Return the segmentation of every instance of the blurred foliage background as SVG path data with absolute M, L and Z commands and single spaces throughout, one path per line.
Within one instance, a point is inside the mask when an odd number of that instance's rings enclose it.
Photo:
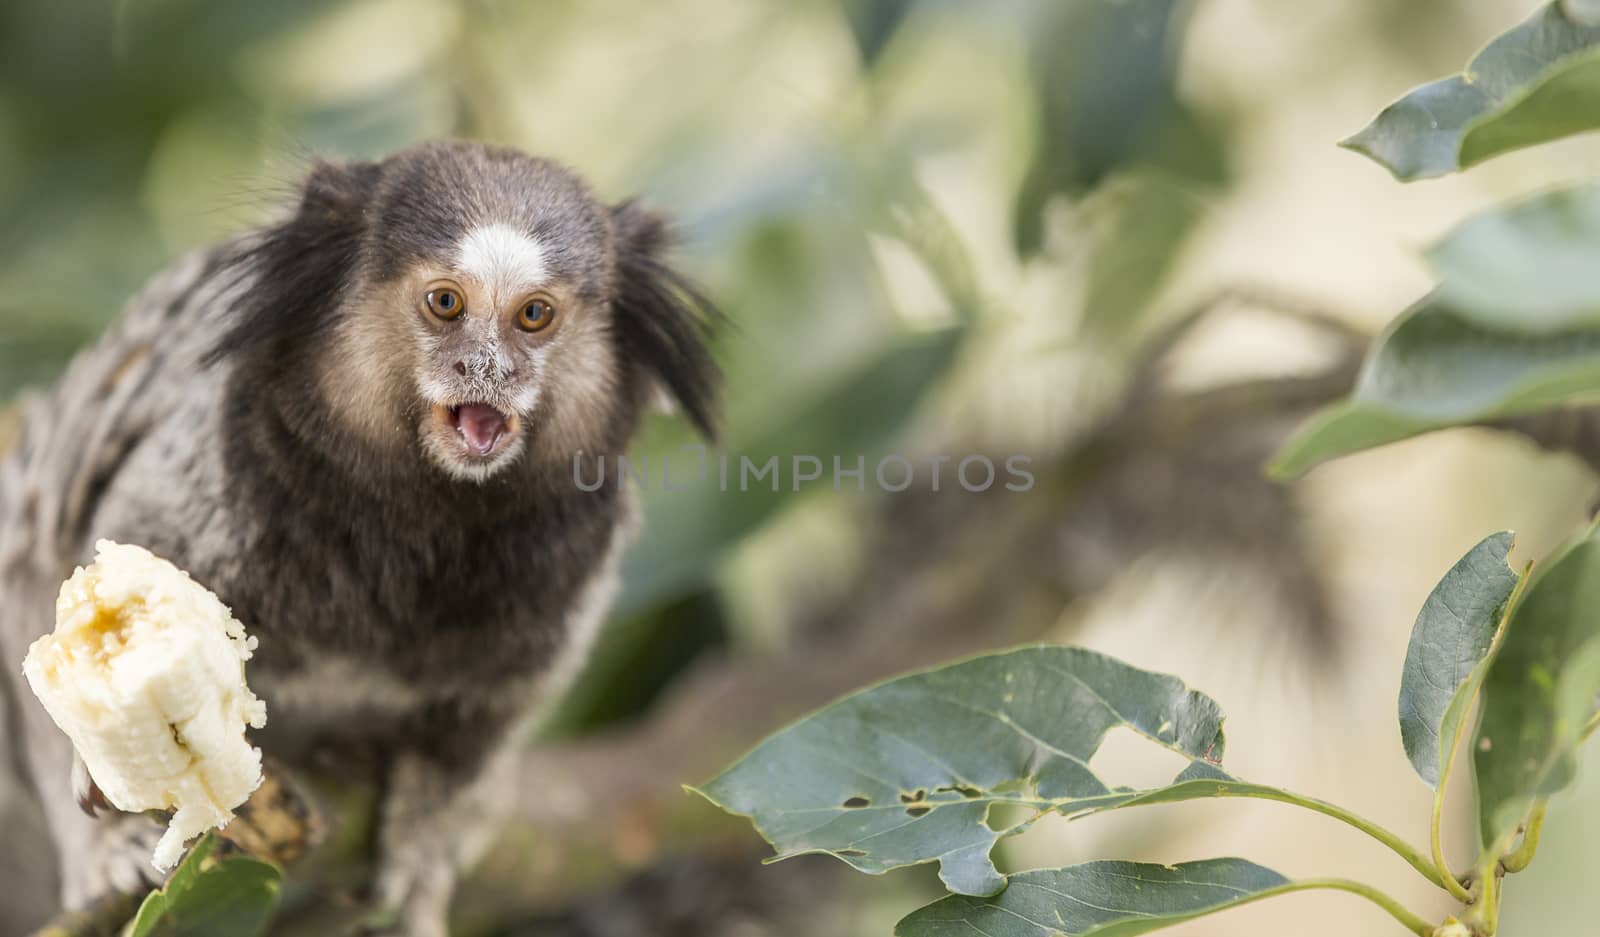
M 1147 410 L 1157 376 L 1166 401 L 1318 373 L 1348 382 L 1329 343 L 1281 312 L 1313 310 L 1358 330 L 1376 328 L 1428 286 L 1415 252 L 1469 209 L 1596 169 L 1600 147 L 1581 139 L 1509 157 L 1467 175 L 1405 188 L 1333 144 L 1408 86 L 1457 69 L 1475 47 L 1534 8 L 1524 0 L 1360 0 L 1309 6 L 1254 0 L 670 0 L 333 0 L 0 0 L 0 395 L 47 381 L 151 273 L 178 255 L 272 217 L 313 155 L 372 157 L 438 135 L 489 139 L 569 161 L 614 200 L 638 194 L 680 222 L 682 260 L 731 318 L 718 353 L 728 373 L 726 452 L 766 455 L 1030 454 L 1042 482 L 1027 495 L 831 490 L 647 492 L 647 531 L 629 559 L 627 590 L 588 675 L 550 723 L 545 758 L 519 779 L 538 836 L 487 860 L 496 872 L 463 893 L 463 934 L 879 934 L 933 891 L 916 871 L 886 889 L 839 878 L 822 859 L 763 869 L 747 833 L 678 794 L 786 718 L 872 677 L 1022 637 L 1074 640 L 1186 677 L 1229 707 L 1235 769 L 1348 804 L 1422 840 L 1428 799 L 1395 745 L 1394 695 L 1410 620 L 1436 576 L 1487 529 L 1519 528 L 1521 556 L 1537 556 L 1583 517 L 1594 483 L 1575 465 L 1478 432 L 1446 433 L 1348 460 L 1286 490 L 1255 474 L 1283 415 L 1247 393 L 1239 412 Z M 1235 851 L 1295 874 L 1333 875 L 1384 860 L 1346 832 L 1245 803 L 1056 827 L 1044 823 L 1010 850 L 1014 867 L 1110 855 L 1171 861 Z M 1555 805 L 1545 858 L 1511 891 L 1506 934 L 1581 933 L 1600 910 L 1581 873 L 1600 859 L 1594 779 Z M 1177 929 L 1184 934 L 1380 932 L 1384 920 L 1336 898 L 1303 896 Z M 665 417 L 650 424 L 638 453 L 692 472 L 686 431 Z M 1217 297 L 1238 296 L 1174 347 L 1172 328 Z M 5 859 L 19 876 L 47 876 L 15 848 Z M 698 758 L 678 743 L 711 738 Z M 1426 888 L 1397 893 L 1427 908 Z

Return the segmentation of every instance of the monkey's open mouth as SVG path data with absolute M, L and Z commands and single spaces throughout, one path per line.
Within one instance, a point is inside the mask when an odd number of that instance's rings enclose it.
M 516 414 L 509 414 L 490 404 L 472 402 L 439 407 L 435 410 L 442 422 L 454 432 L 469 455 L 482 459 L 491 457 L 508 446 L 515 437 L 520 426 Z

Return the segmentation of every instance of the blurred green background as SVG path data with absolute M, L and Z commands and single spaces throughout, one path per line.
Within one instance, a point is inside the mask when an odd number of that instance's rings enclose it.
M 1536 6 L 1512 0 L 1355 0 L 1318 6 L 1254 0 L 743 0 L 456 2 L 441 0 L 0 0 L 0 396 L 47 381 L 152 272 L 179 255 L 273 217 L 312 155 L 374 157 L 428 137 L 461 136 L 510 144 L 572 163 L 613 200 L 637 194 L 679 222 L 682 262 L 730 317 L 718 351 L 728 375 L 726 451 L 752 454 L 1029 453 L 1042 483 L 1025 496 L 833 491 L 825 484 L 778 492 L 647 494 L 647 532 L 630 557 L 626 591 L 590 672 L 552 720 L 529 811 L 544 843 L 496 853 L 496 873 L 463 894 L 463 934 L 879 934 L 933 891 L 925 874 L 855 882 L 818 860 L 760 869 L 754 836 L 678 794 L 783 719 L 869 678 L 1004 641 L 1043 637 L 1087 643 L 1208 688 L 1229 708 L 1235 768 L 1349 805 L 1422 840 L 1428 792 L 1409 775 L 1397 743 L 1392 704 L 1410 619 L 1439 572 L 1488 529 L 1518 527 L 1524 556 L 1538 555 L 1581 518 L 1594 486 L 1576 467 L 1476 433 L 1449 433 L 1348 460 L 1289 490 L 1262 482 L 1253 469 L 1273 442 L 1174 418 L 1118 435 L 1161 377 L 1164 399 L 1329 367 L 1326 348 L 1246 301 L 1151 370 L 1147 361 L 1168 327 L 1220 290 L 1267 291 L 1372 330 L 1428 286 L 1414 251 L 1471 208 L 1600 167 L 1592 139 L 1515 155 L 1467 175 L 1404 189 L 1333 144 L 1406 87 L 1458 68 L 1474 48 Z M 1240 852 L 1294 874 L 1367 873 L 1377 858 L 1343 831 L 1247 804 L 1038 830 L 1011 850 L 1012 866 L 1104 856 L 1174 860 Z M 1582 880 L 1600 858 L 1594 774 L 1587 789 L 1557 802 L 1545 857 L 1510 892 L 1506 935 L 1591 932 L 1600 904 Z M 1176 929 L 1181 935 L 1382 933 L 1383 919 L 1339 899 L 1304 896 Z M 665 417 L 650 424 L 638 452 L 662 460 L 690 438 Z M 632 773 L 650 781 L 584 800 L 585 777 Z M 687 736 L 710 740 L 699 757 L 651 758 Z M 716 697 L 717 678 L 771 691 Z M 1271 430 L 1253 410 L 1238 425 Z

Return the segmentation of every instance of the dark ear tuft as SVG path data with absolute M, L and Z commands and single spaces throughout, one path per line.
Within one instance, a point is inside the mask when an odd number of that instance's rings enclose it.
M 236 320 L 207 357 L 208 362 L 255 349 L 270 355 L 284 352 L 284 341 L 310 337 L 330 325 L 360 259 L 366 208 L 376 187 L 380 169 L 376 163 L 337 164 L 319 161 L 310 171 L 303 186 L 300 201 L 293 216 L 244 243 L 230 260 L 234 276 L 250 284 L 234 311 Z
M 619 282 L 614 308 L 619 342 L 626 357 L 660 386 L 670 392 L 696 429 L 709 440 L 714 439 L 720 374 L 709 349 L 711 331 L 721 315 L 692 282 L 667 266 L 662 257 L 672 240 L 665 219 L 628 201 L 612 209 Z

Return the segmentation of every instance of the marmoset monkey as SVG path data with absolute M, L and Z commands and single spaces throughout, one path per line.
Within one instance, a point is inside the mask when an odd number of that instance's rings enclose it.
M 576 668 L 611 599 L 630 518 L 629 496 L 612 485 L 585 492 L 574 483 L 574 457 L 614 459 L 628 444 L 647 405 L 666 394 L 703 434 L 711 434 L 718 374 L 706 345 L 712 308 L 662 257 L 668 241 L 664 220 L 633 205 L 607 206 L 569 169 L 509 149 L 450 141 L 424 144 L 376 162 L 315 165 L 287 219 L 182 261 L 153 280 L 97 345 L 79 355 L 49 393 L 27 403 L 20 440 L 0 467 L 0 652 L 15 671 L 32 639 L 50 629 L 55 591 L 100 538 L 145 545 L 215 591 L 260 642 L 247 677 L 270 712 L 262 749 L 292 768 L 330 747 L 372 751 L 384 771 L 375 896 L 413 937 L 442 936 L 458 847 L 450 807 L 536 703 L 551 696 Z M 155 876 L 149 849 L 161 826 L 142 816 L 86 814 L 73 790 L 71 745 L 27 692 L 12 692 L 13 734 L 59 850 L 64 901 L 70 908 Z

